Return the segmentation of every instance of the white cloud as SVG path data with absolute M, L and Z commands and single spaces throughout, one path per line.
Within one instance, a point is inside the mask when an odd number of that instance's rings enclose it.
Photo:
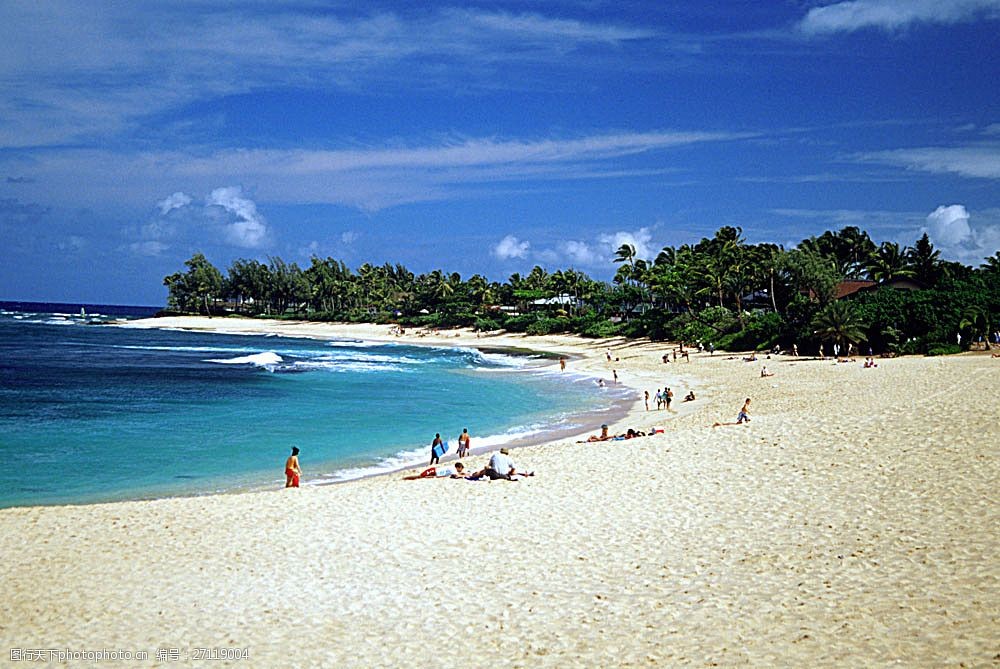
M 237 246 L 248 248 L 258 248 L 264 245 L 268 237 L 268 230 L 265 220 L 258 212 L 254 202 L 244 197 L 240 187 L 224 187 L 213 190 L 207 199 L 206 203 L 207 207 L 220 207 L 237 219 L 226 224 L 226 234 L 228 241 Z
M 163 199 L 163 192 L 196 193 L 222 182 L 252 184 L 257 197 L 268 202 L 346 205 L 369 213 L 401 204 L 468 198 L 473 190 L 491 190 L 510 184 L 572 179 L 614 179 L 626 176 L 653 177 L 663 174 L 663 169 L 632 171 L 634 158 L 708 142 L 737 141 L 749 136 L 743 133 L 650 131 L 597 133 L 578 137 L 529 139 L 464 138 L 400 146 L 398 140 L 379 147 L 332 150 L 294 149 L 222 150 L 207 154 L 182 151 L 164 151 L 129 154 L 103 150 L 57 149 L 46 152 L 46 160 L 16 163 L 0 154 L 0 168 L 16 169 L 35 183 L 21 186 L 27 197 L 42 191 L 41 183 L 74 183 L 74 189 L 44 190 L 45 197 L 62 199 L 69 206 L 98 206 L 110 201 L 146 206 L 153 200 L 162 209 L 184 200 L 178 195 Z M 649 160 L 673 168 L 680 167 L 665 153 Z M 185 207 L 171 210 L 173 216 Z
M 148 241 L 135 242 L 129 245 L 130 250 L 138 255 L 151 256 L 158 256 L 168 249 L 168 245 L 159 241 L 152 240 Z
M 595 50 L 615 56 L 632 42 L 658 37 L 647 27 L 473 9 L 428 9 L 364 12 L 332 5 L 317 13 L 310 3 L 119 3 L 113 8 L 95 12 L 90 2 L 67 0 L 55 6 L 44 3 L 0 2 L 0 35 L 5 49 L 0 64 L 0 146 L 59 145 L 112 135 L 197 101 L 277 87 L 361 89 L 417 80 L 424 86 L 455 86 L 457 77 L 465 87 L 525 86 L 526 77 L 497 75 L 510 69 L 498 63 L 576 67 Z
M 926 232 L 931 240 L 941 252 L 943 258 L 977 266 L 987 257 L 993 255 L 1000 246 L 1000 210 L 985 210 L 972 214 L 961 203 L 945 206 L 940 206 L 927 216 L 926 225 L 920 229 L 919 234 Z
M 564 257 L 568 259 L 571 263 L 579 265 L 593 265 L 600 261 L 605 261 L 608 259 L 600 257 L 586 242 L 571 240 L 560 243 L 560 249 Z
M 968 177 L 994 179 L 1000 178 L 1000 145 L 987 144 L 965 147 L 930 147 L 892 150 L 863 154 L 858 158 L 865 162 L 874 162 L 899 166 L 909 169 L 933 173 L 952 173 Z
M 652 235 L 648 227 L 643 227 L 634 232 L 622 231 L 608 234 L 600 235 L 598 241 L 608 249 L 608 259 L 613 258 L 618 249 L 624 244 L 632 245 L 636 251 L 636 259 L 651 259 L 655 255 L 650 246 Z
M 1000 15 L 1000 0 L 852 0 L 811 8 L 799 25 L 799 29 L 807 34 L 821 34 L 852 31 L 871 28 L 893 31 L 902 29 L 917 23 L 951 24 L 972 21 L 982 17 L 992 18 Z
M 182 192 L 176 192 L 157 203 L 162 216 L 166 216 L 170 212 L 175 209 L 182 208 L 188 205 L 192 202 L 192 198 Z
M 493 248 L 492 252 L 494 256 L 502 260 L 506 260 L 516 258 L 526 258 L 531 243 L 525 241 L 521 241 L 516 237 L 512 235 L 507 235 Z
M 340 235 L 341 242 L 345 245 L 351 245 L 360 238 L 360 233 L 353 231 L 345 231 Z
M 951 247 L 971 239 L 972 234 L 969 224 L 969 215 L 964 205 L 952 205 L 948 206 L 940 206 L 927 217 L 928 233 L 932 240 L 941 245 Z

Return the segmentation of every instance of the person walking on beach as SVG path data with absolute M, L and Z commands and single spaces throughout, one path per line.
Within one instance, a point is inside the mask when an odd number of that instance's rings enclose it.
M 468 429 L 464 427 L 462 434 L 458 439 L 458 443 L 457 458 L 466 457 L 469 451 L 470 437 L 468 433 Z
M 431 453 L 431 457 L 429 467 L 440 462 L 440 455 L 438 447 L 443 445 L 441 438 L 440 433 L 436 433 L 435 437 L 432 443 Z
M 647 389 L 644 393 L 645 410 L 649 412 L 649 402 L 650 396 L 648 391 Z
M 287 459 L 285 465 L 286 482 L 285 487 L 300 487 L 301 468 L 299 464 L 298 455 L 300 451 L 298 447 L 292 447 L 291 454 Z
M 561 371 L 564 371 L 566 367 L 566 358 L 564 357 L 560 357 L 559 362 Z
M 666 387 L 663 394 L 663 399 L 666 410 L 670 411 L 670 406 L 672 401 L 673 395 L 672 390 L 668 387 Z

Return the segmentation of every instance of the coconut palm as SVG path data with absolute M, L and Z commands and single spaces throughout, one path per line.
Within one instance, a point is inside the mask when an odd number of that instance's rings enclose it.
M 898 243 L 885 241 L 879 247 L 868 259 L 867 268 L 871 279 L 881 283 L 885 283 L 900 278 L 913 277 L 913 272 L 908 266 L 905 250 L 901 249 Z
M 843 300 L 831 302 L 816 314 L 812 321 L 811 325 L 816 336 L 823 341 L 831 341 L 841 345 L 846 349 L 847 344 L 857 344 L 865 339 L 864 328 L 864 323 L 850 302 Z

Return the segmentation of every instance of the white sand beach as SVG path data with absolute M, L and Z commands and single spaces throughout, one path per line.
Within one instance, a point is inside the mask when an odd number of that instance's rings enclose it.
M 11 649 L 130 650 L 178 649 L 180 660 L 143 665 L 190 666 L 201 648 L 244 648 L 249 658 L 215 664 L 269 667 L 437 667 L 841 666 L 974 667 L 1000 665 L 1000 360 L 981 355 L 880 360 L 878 368 L 781 356 L 750 363 L 722 354 L 691 354 L 691 362 L 661 363 L 666 344 L 568 337 L 478 336 L 468 332 L 392 337 L 386 327 L 184 318 L 156 320 L 155 326 L 478 346 L 510 346 L 566 353 L 570 367 L 610 377 L 613 368 L 638 400 L 611 432 L 662 427 L 666 433 L 633 440 L 582 444 L 568 438 L 511 452 L 519 467 L 538 474 L 518 482 L 405 481 L 396 473 L 331 486 L 107 504 L 0 509 L 0 664 Z M 644 411 L 641 394 L 669 384 L 675 390 L 674 413 Z M 747 396 L 752 399 L 750 424 L 712 427 L 715 422 L 731 422 Z M 699 398 L 690 404 L 679 401 L 692 388 Z M 760 378 L 762 363 L 776 376 Z M 485 455 L 467 461 L 478 469 Z

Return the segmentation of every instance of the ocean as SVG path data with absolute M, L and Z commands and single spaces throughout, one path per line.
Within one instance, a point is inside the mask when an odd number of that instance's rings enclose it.
M 474 453 L 588 428 L 626 401 L 620 389 L 597 387 L 592 378 L 559 371 L 549 358 L 477 350 L 261 336 L 115 327 L 114 320 L 152 316 L 156 308 L 0 302 L 0 458 L 0 507 L 107 501 L 260 489 L 283 486 L 283 464 L 292 446 L 299 446 L 305 485 L 330 483 L 427 463 L 431 442 L 437 432 L 454 446 L 463 428 L 469 428 Z

